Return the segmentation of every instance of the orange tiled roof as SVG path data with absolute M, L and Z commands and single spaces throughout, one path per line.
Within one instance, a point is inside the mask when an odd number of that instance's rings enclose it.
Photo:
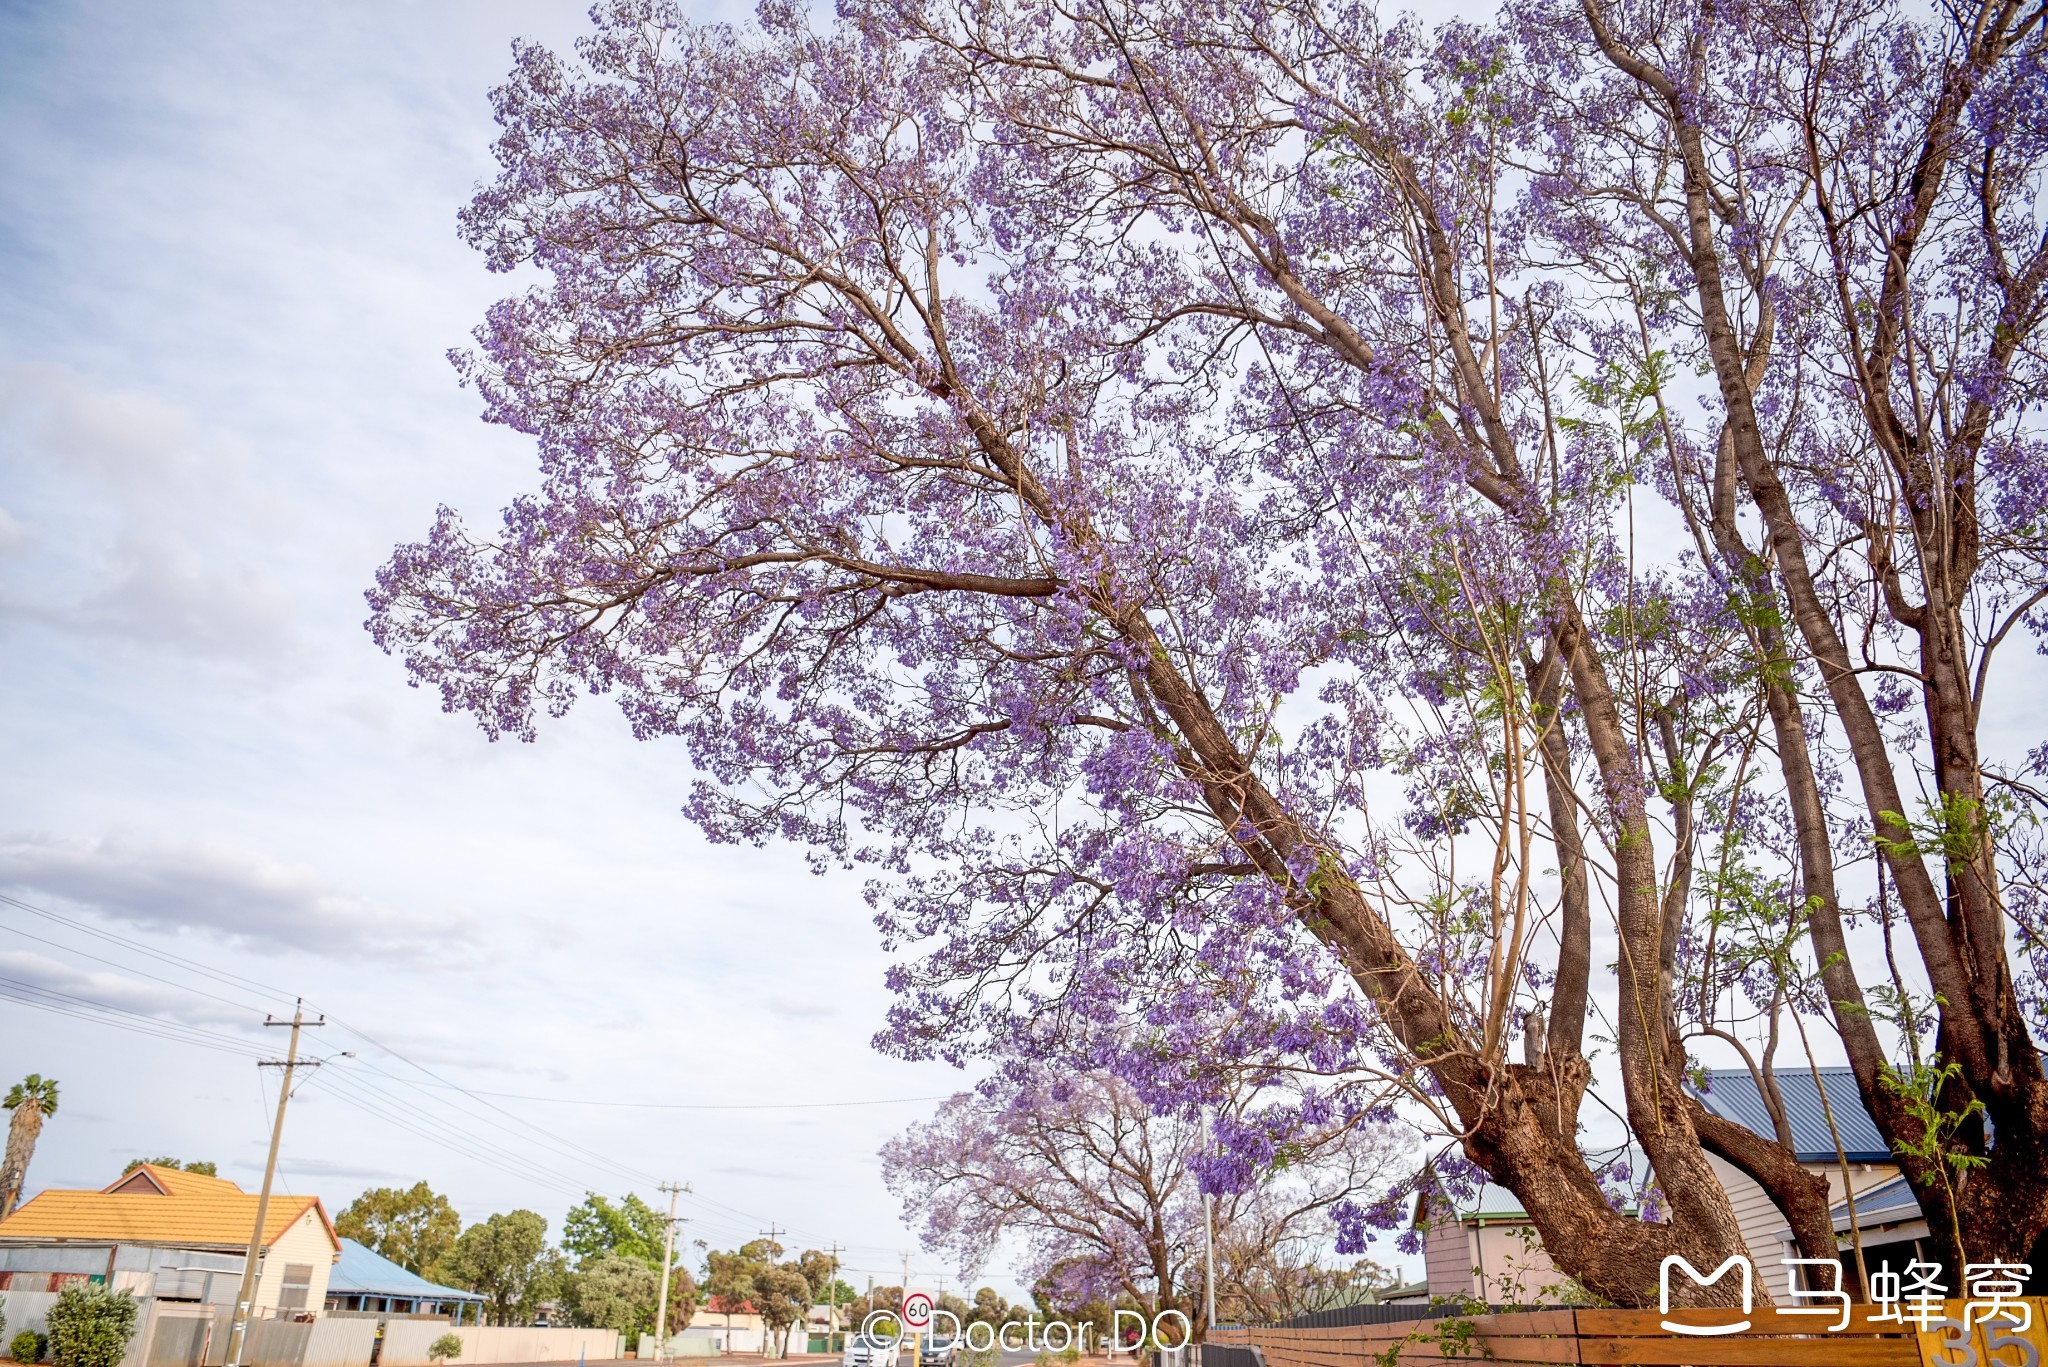
M 103 1191 L 45 1190 L 0 1222 L 0 1239 L 66 1240 L 149 1243 L 201 1247 L 247 1248 L 259 1198 L 227 1180 L 145 1164 Z M 274 1192 L 265 1218 L 264 1247 L 271 1245 L 310 1209 L 317 1213 L 331 1243 L 340 1248 L 331 1222 L 317 1197 L 296 1197 Z

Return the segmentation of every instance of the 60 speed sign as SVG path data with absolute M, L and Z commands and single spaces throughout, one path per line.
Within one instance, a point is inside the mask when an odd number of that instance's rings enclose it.
M 924 1330 L 930 1326 L 935 1303 L 929 1293 L 921 1291 L 911 1291 L 904 1296 L 901 1309 L 903 1327 L 913 1331 Z

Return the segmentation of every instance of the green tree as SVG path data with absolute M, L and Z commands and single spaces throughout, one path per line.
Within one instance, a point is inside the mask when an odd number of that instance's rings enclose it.
M 379 1188 L 361 1193 L 335 1220 L 337 1234 L 355 1240 L 417 1275 L 436 1265 L 454 1245 L 461 1231 L 460 1217 L 446 1197 L 434 1192 L 423 1180 L 409 1189 Z
M 587 1193 L 584 1201 L 569 1211 L 563 1228 L 562 1248 L 573 1257 L 580 1268 L 614 1252 L 659 1267 L 664 1255 L 664 1218 L 636 1195 L 628 1194 L 616 1206 L 599 1194 Z
M 786 1347 L 788 1329 L 801 1322 L 815 1292 L 829 1278 L 831 1259 L 814 1251 L 795 1261 L 781 1262 L 783 1247 L 769 1238 L 750 1241 L 733 1252 L 712 1251 L 707 1254 L 707 1282 L 712 1310 L 729 1315 L 750 1309 L 761 1316 L 765 1327 Z M 806 1270 L 807 1264 L 818 1278 L 816 1287 Z
M 13 1212 L 25 1186 L 27 1171 L 44 1119 L 56 1114 L 58 1103 L 58 1082 L 33 1073 L 10 1089 L 3 1102 L 11 1114 L 4 1154 L 0 1159 L 0 1220 Z
M 486 1296 L 488 1317 L 493 1324 L 504 1325 L 520 1322 L 555 1289 L 562 1272 L 561 1257 L 546 1246 L 546 1219 L 533 1211 L 523 1209 L 491 1216 L 463 1232 L 436 1268 L 437 1277 Z
M 858 1328 L 872 1311 L 881 1310 L 893 1317 L 900 1306 L 903 1292 L 901 1287 L 884 1285 L 873 1287 L 870 1293 L 853 1299 L 850 1304 L 841 1304 L 841 1322 L 851 1328 Z
M 74 1284 L 63 1289 L 45 1314 L 50 1359 L 58 1367 L 116 1367 L 124 1357 L 137 1323 L 138 1306 L 130 1295 L 101 1284 Z
M 824 1303 L 827 1291 L 838 1271 L 838 1260 L 831 1255 L 815 1249 L 803 1251 L 794 1264 L 806 1280 L 811 1304 Z
M 125 1175 L 145 1165 L 189 1172 L 208 1177 L 218 1177 L 216 1164 L 210 1161 L 198 1161 L 182 1162 L 174 1157 L 160 1156 L 151 1158 L 130 1160 L 121 1173 Z
M 695 1278 L 686 1268 L 678 1265 L 671 1272 L 667 1312 L 668 1331 L 671 1335 L 690 1325 L 703 1295 Z
M 1026 1313 L 1022 1307 L 1014 1306 L 991 1287 L 983 1287 L 976 1291 L 973 1305 L 963 1318 L 966 1322 L 983 1322 L 998 1326 L 1009 1322 L 1024 1320 Z
M 789 1330 L 801 1321 L 810 1303 L 810 1284 L 797 1263 L 765 1263 L 754 1275 L 751 1302 L 767 1329 L 777 1336 L 777 1355 L 786 1355 Z
M 752 1299 L 755 1277 L 764 1264 L 761 1258 L 750 1256 L 745 1248 L 732 1252 L 712 1250 L 706 1256 L 707 1275 L 705 1287 L 712 1299 L 712 1308 L 724 1314 L 741 1313 Z
M 643 1259 L 616 1252 L 605 1252 L 583 1264 L 576 1278 L 575 1315 L 579 1323 L 620 1331 L 630 1345 L 638 1334 L 652 1332 L 657 1306 L 660 1279 L 658 1270 Z
M 431 1361 L 438 1363 L 459 1358 L 462 1352 L 462 1338 L 458 1335 L 450 1331 L 436 1338 L 430 1346 L 428 1352 Z

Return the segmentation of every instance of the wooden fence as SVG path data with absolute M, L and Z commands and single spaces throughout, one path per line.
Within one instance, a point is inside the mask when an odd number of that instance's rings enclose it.
M 1784 1315 L 1765 1305 L 1746 1316 L 1732 1310 L 1674 1310 L 1668 1319 L 1691 1327 L 1718 1328 L 1749 1320 L 1749 1328 L 1713 1336 L 1680 1335 L 1661 1327 L 1666 1316 L 1656 1311 L 1587 1309 L 1497 1313 L 1327 1328 L 1218 1327 L 1208 1340 L 1226 1351 L 1204 1356 L 1222 1360 L 1231 1348 L 1256 1348 L 1262 1367 L 1440 1367 L 1463 1360 L 1515 1364 L 1600 1364 L 1649 1367 L 2043 1367 L 2048 1364 L 2048 1300 L 2028 1298 L 2030 1325 L 2022 1334 L 2006 1321 L 1972 1324 L 1966 1344 L 1957 1328 L 1916 1332 L 1915 1325 L 1873 1320 L 1869 1307 L 1858 1306 L 1847 1329 L 1825 1333 L 1834 1317 Z M 1966 1304 L 1951 1300 L 1946 1313 L 1960 1325 Z M 1241 1367 L 1234 1363 L 1205 1361 L 1202 1367 Z

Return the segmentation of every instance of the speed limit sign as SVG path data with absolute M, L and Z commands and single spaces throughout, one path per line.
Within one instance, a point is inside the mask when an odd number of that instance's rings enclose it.
M 902 1320 L 904 1328 L 914 1331 L 926 1330 L 931 1324 L 934 1307 L 933 1297 L 926 1291 L 912 1291 L 905 1294 L 902 1304 Z

